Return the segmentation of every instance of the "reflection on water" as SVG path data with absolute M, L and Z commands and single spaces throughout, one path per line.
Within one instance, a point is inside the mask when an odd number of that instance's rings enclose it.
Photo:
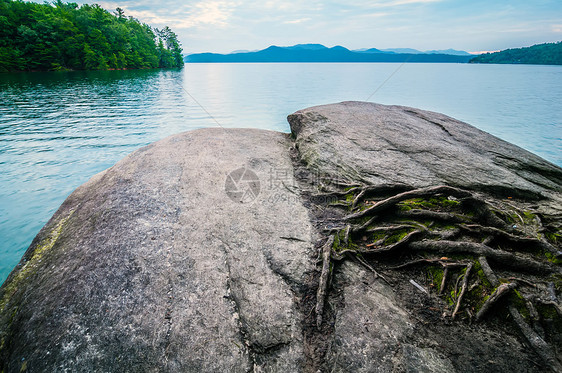
M 189 104 L 184 98 L 181 89 L 183 74 L 179 71 L 153 71 L 68 72 L 53 73 L 0 74 L 0 238 L 0 282 L 4 280 L 34 236 L 70 192 L 94 174 L 112 165 L 119 159 L 133 150 L 166 135 L 205 125 L 204 121 L 196 122 L 188 120 Z
M 562 166 L 562 67 L 449 64 L 332 64 L 190 64 L 183 70 L 161 70 L 0 74 L 0 238 L 0 283 L 8 275 L 36 234 L 71 191 L 95 174 L 109 167 L 134 149 L 172 134 L 201 127 L 217 126 L 216 120 L 222 127 L 251 127 L 287 131 L 286 115 L 309 106 L 348 100 L 364 100 L 373 94 L 371 101 L 389 104 L 401 104 L 442 112 L 467 122 L 528 149 Z M 192 98 L 197 100 L 215 119 L 210 118 Z M 382 83 L 397 69 L 397 73 L 381 87 Z

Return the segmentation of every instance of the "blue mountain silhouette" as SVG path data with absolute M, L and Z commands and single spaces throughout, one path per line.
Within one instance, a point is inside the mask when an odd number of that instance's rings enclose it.
M 242 52 L 227 54 L 206 53 L 192 54 L 185 57 L 185 61 L 189 63 L 228 62 L 446 62 L 467 63 L 473 56 L 465 52 L 466 56 L 455 50 L 422 52 L 410 53 L 399 53 L 392 51 L 384 51 L 374 48 L 353 51 L 341 46 L 336 46 L 329 48 L 320 44 L 300 44 L 287 47 L 271 46 L 262 50 L 251 52 Z M 441 53 L 441 52 L 456 52 L 456 54 Z

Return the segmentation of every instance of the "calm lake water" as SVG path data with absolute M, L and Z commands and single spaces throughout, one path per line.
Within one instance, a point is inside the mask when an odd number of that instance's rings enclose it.
M 299 109 L 311 106 L 348 100 L 367 100 L 387 104 L 400 104 L 441 112 L 472 124 L 499 137 L 516 144 L 562 166 L 562 66 L 435 64 L 189 64 L 182 70 L 38 73 L 0 74 L 0 284 L 4 280 L 22 256 L 32 239 L 64 200 L 75 188 L 137 148 L 172 134 L 197 128 L 214 126 L 262 128 L 288 132 L 287 115 Z

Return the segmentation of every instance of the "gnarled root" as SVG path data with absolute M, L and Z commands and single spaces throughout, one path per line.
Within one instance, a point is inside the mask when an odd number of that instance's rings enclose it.
M 495 304 L 506 294 L 517 286 L 517 283 L 511 282 L 513 283 L 505 283 L 498 286 L 495 290 L 485 302 L 476 315 L 476 322 L 480 321 L 492 307 Z
M 445 193 L 457 197 L 467 197 L 472 195 L 468 192 L 460 189 L 447 186 L 439 186 L 435 187 L 417 189 L 401 193 L 378 202 L 364 210 L 349 215 L 344 218 L 346 220 L 350 220 L 360 218 L 366 216 L 371 216 L 381 212 L 394 206 L 398 203 L 405 200 L 414 198 L 425 197 L 440 193 Z
M 466 268 L 466 271 L 464 275 L 461 291 L 459 296 L 457 300 L 457 302 L 451 317 L 454 319 L 460 307 L 463 298 L 466 292 L 468 286 L 468 282 L 470 277 L 470 273 L 474 264 L 471 263 L 470 262 Z
M 316 319 L 317 327 L 321 327 L 324 308 L 324 305 L 327 292 L 329 276 L 330 272 L 330 262 L 332 246 L 334 241 L 334 237 L 330 236 L 321 248 L 322 252 L 322 270 L 320 275 L 319 284 L 317 292 L 317 300 L 315 309 L 316 313 Z
M 443 253 L 464 253 L 485 256 L 492 259 L 497 262 L 508 267 L 523 271 L 539 273 L 562 273 L 561 268 L 554 266 L 549 263 L 540 262 L 533 259 L 505 251 L 493 249 L 483 244 L 473 242 L 459 241 L 437 241 L 423 240 L 425 241 L 413 242 L 408 245 L 412 250 L 429 251 L 437 251 Z
M 510 305 L 509 310 L 510 313 L 522 334 L 533 349 L 548 365 L 554 372 L 562 373 L 562 365 L 549 345 L 526 323 L 518 310 L 514 306 Z
M 545 338 L 549 337 L 541 325 L 546 311 L 551 318 L 554 309 L 562 316 L 562 309 L 554 285 L 545 282 L 562 278 L 560 241 L 548 237 L 541 232 L 552 232 L 553 225 L 544 225 L 538 215 L 518 208 L 513 201 L 502 200 L 450 186 L 439 186 L 415 189 L 404 185 L 361 186 L 349 185 L 347 190 L 332 194 L 343 197 L 339 204 L 348 211 L 343 218 L 330 221 L 330 237 L 322 247 L 322 264 L 316 306 L 316 323 L 319 328 L 323 322 L 324 304 L 328 291 L 331 260 L 341 260 L 351 257 L 381 278 L 373 262 L 388 261 L 384 268 L 389 271 L 407 270 L 413 266 L 433 266 L 427 273 L 439 289 L 438 294 L 455 306 L 450 317 L 461 320 L 462 310 L 466 310 L 471 319 L 474 310 L 477 323 L 492 316 L 493 311 L 508 304 L 509 310 L 522 333 L 540 357 L 556 369 L 559 364 Z M 529 311 L 535 331 L 524 321 L 515 305 Z M 499 270 L 500 278 L 493 271 L 490 263 Z M 463 275 L 458 272 L 458 267 L 467 267 Z

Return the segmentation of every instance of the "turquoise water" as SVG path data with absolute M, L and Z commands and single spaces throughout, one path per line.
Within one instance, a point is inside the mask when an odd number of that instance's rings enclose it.
M 288 132 L 287 115 L 301 108 L 346 100 L 368 100 L 381 103 L 406 105 L 441 112 L 465 121 L 506 140 L 512 142 L 562 166 L 562 66 L 435 64 L 188 64 L 184 70 L 35 73 L 0 74 L 0 284 L 19 260 L 35 235 L 72 191 L 95 174 L 111 166 L 124 156 L 137 148 L 172 134 L 201 127 L 254 127 Z

